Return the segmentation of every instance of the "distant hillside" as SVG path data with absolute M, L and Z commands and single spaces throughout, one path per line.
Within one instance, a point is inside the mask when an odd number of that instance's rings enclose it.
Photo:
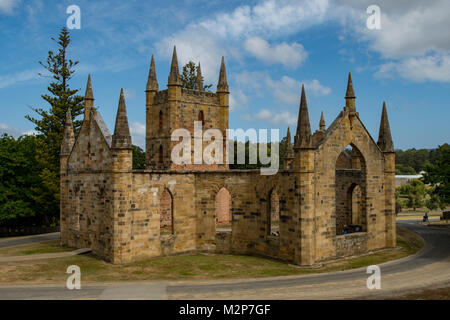
M 426 163 L 434 163 L 437 153 L 437 149 L 417 149 L 414 148 L 403 151 L 403 150 L 395 150 L 396 160 L 396 174 L 417 174 L 422 171 Z

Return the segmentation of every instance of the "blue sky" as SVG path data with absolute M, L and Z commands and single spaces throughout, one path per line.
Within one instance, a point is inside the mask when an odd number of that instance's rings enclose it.
M 46 89 L 49 79 L 37 76 L 43 71 L 37 61 L 46 59 L 48 50 L 55 47 L 50 38 L 57 35 L 69 16 L 66 12 L 68 6 L 75 4 L 81 8 L 81 30 L 71 30 L 72 40 L 70 55 L 80 62 L 71 85 L 84 93 L 87 74 L 92 74 L 95 103 L 112 132 L 120 89 L 125 88 L 129 120 L 134 144 L 144 145 L 145 88 L 150 58 L 154 53 L 160 90 L 166 87 L 173 44 L 177 46 L 180 67 L 189 60 L 200 61 L 205 81 L 216 86 L 221 56 L 225 56 L 231 95 L 230 128 L 280 128 L 283 137 L 288 125 L 295 131 L 301 83 L 305 83 L 312 129 L 317 130 L 321 110 L 328 126 L 343 107 L 348 72 L 351 71 L 357 99 L 357 110 L 372 136 L 377 139 L 382 102 L 386 100 L 395 148 L 432 148 L 449 141 L 450 95 L 450 2 L 445 0 L 428 1 L 424 0 L 375 1 L 348 0 L 284 1 L 266 0 L 258 1 L 212 0 L 162 1 L 12 0 L 0 0 L 0 106 L 1 110 L 0 131 L 16 135 L 32 131 L 34 127 L 23 115 L 31 113 L 30 106 L 46 106 L 40 96 Z M 366 25 L 368 5 L 377 4 L 381 11 L 381 30 L 369 30 Z

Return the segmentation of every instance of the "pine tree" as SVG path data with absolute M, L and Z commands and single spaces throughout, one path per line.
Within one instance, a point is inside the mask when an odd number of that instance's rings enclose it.
M 181 76 L 180 75 L 181 83 L 182 87 L 188 89 L 194 89 L 195 87 L 197 76 L 197 67 L 193 61 L 189 61 L 188 63 L 183 66 L 183 68 Z M 209 84 L 204 86 L 204 89 L 207 90 L 211 88 L 213 84 Z
M 78 61 L 73 61 L 68 58 L 68 48 L 71 42 L 70 35 L 67 29 L 63 27 L 57 40 L 55 38 L 51 38 L 58 45 L 58 51 L 56 54 L 50 49 L 46 62 L 38 61 L 51 74 L 52 80 L 48 87 L 49 94 L 45 94 L 40 96 L 50 105 L 48 109 L 40 108 L 32 108 L 33 111 L 37 113 L 38 117 L 33 117 L 29 115 L 25 117 L 33 123 L 38 134 L 36 161 L 41 166 L 40 177 L 43 183 L 42 188 L 36 201 L 47 217 L 45 224 L 53 224 L 57 223 L 59 214 L 59 158 L 60 148 L 64 132 L 64 125 L 67 111 L 69 107 L 71 108 L 72 118 L 75 119 L 84 112 L 83 102 L 84 97 L 77 94 L 80 89 L 70 89 L 69 83 L 75 71 L 73 68 L 78 64 Z M 81 126 L 81 120 L 74 120 L 74 127 L 76 134 Z

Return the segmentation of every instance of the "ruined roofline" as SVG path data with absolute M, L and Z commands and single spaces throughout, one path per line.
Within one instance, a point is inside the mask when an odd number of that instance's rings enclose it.
M 85 114 L 78 134 L 76 137 L 72 147 L 69 154 L 69 159 L 80 137 L 83 133 L 84 127 L 91 124 L 89 123 L 93 120 L 96 125 L 104 139 L 105 142 L 109 149 L 111 149 L 112 143 L 112 137 L 100 113 L 95 108 L 93 104 L 94 99 L 93 96 L 93 92 L 91 79 L 91 75 L 89 73 L 86 89 L 85 101 L 90 101 L 91 103 L 89 110 L 89 115 Z
M 313 147 L 317 149 L 328 140 L 338 125 L 340 121 L 342 121 L 346 116 L 350 116 L 348 112 L 341 111 L 332 123 L 327 129 L 325 132 L 323 139 L 320 141 L 315 145 Z M 360 119 L 358 114 L 355 114 L 355 118 L 361 125 L 364 130 L 365 131 L 372 142 L 376 147 L 379 150 L 380 154 L 384 156 L 382 151 L 369 132 L 362 121 Z
M 98 111 L 94 110 L 92 111 L 94 114 L 93 120 L 94 119 L 97 126 L 104 138 L 106 143 L 110 149 L 112 146 L 112 136 L 109 131 L 101 115 Z
M 111 150 L 112 140 L 112 136 L 109 131 L 100 113 L 93 108 L 90 112 L 91 118 L 87 121 L 83 121 L 79 131 L 79 133 L 76 138 L 68 156 L 68 161 L 69 161 L 77 143 L 83 133 L 83 127 L 93 121 L 99 130 L 103 138 L 105 143 L 108 148 L 108 150 Z

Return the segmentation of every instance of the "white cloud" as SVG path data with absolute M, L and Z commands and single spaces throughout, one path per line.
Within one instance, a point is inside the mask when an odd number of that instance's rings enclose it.
M 177 55 L 180 68 L 188 62 L 192 60 L 196 63 L 201 62 L 202 75 L 207 83 L 216 83 L 217 81 L 220 68 L 221 56 L 226 55 L 226 51 L 221 48 L 212 35 L 208 32 L 201 31 L 199 32 L 193 28 L 189 28 L 169 37 L 165 38 L 156 44 L 156 48 L 159 56 L 166 57 L 171 60 L 174 45 L 176 45 L 177 51 Z
M 13 85 L 17 83 L 24 82 L 32 80 L 35 80 L 39 78 L 39 77 L 38 73 L 42 71 L 38 69 L 35 69 L 31 70 L 27 70 L 12 74 L 0 75 L 0 88 L 4 88 Z
M 318 0 L 314 1 L 300 0 L 295 1 L 283 0 L 265 0 L 252 7 L 247 5 L 237 7 L 232 13 L 222 13 L 215 16 L 214 18 L 199 22 L 197 26 L 214 33 L 217 36 L 224 38 L 229 37 L 233 38 L 245 36 L 246 37 L 257 35 L 268 35 L 285 34 L 304 29 L 321 22 L 325 19 L 325 14 L 329 6 L 329 0 Z
M 23 130 L 12 127 L 4 123 L 0 123 L 0 135 L 4 134 L 5 133 L 14 137 L 15 138 L 16 138 L 22 135 L 35 135 L 36 133 L 36 131 L 32 130 Z
M 7 14 L 11 14 L 15 6 L 17 6 L 20 1 L 18 0 L 0 0 L 0 12 L 6 13 Z
M 271 47 L 269 43 L 265 40 L 259 37 L 252 37 L 247 39 L 244 43 L 244 48 L 250 53 L 254 56 L 263 61 L 269 64 L 280 63 L 287 67 L 298 68 L 304 61 L 308 55 L 302 44 L 296 43 L 289 44 L 285 42 Z
M 331 88 L 324 86 L 316 79 L 312 79 L 314 80 L 307 80 L 303 82 L 305 86 L 305 90 L 307 90 L 314 95 L 320 96 L 324 96 L 330 94 L 331 92 Z
M 223 54 L 228 59 L 242 60 L 242 52 L 241 48 L 245 39 L 259 37 L 269 38 L 285 34 L 290 34 L 295 31 L 303 30 L 324 20 L 328 5 L 328 0 L 318 0 L 314 1 L 300 0 L 293 1 L 285 0 L 278 1 L 272 0 L 266 0 L 254 6 L 243 5 L 238 7 L 231 12 L 220 13 L 211 18 L 191 23 L 182 30 L 164 38 L 155 45 L 158 55 L 171 59 L 173 45 L 176 45 L 180 65 L 183 65 L 190 60 L 201 62 L 203 74 L 207 82 L 216 83 L 220 66 L 220 59 Z M 306 58 L 306 53 L 301 45 L 297 43 L 289 44 L 283 43 L 270 49 L 272 59 L 290 66 L 293 62 L 296 67 Z M 283 55 L 279 57 L 274 57 L 275 53 Z
M 429 1 L 425 0 L 419 1 L 416 0 L 401 4 L 392 4 L 399 1 L 393 1 L 380 5 L 382 15 L 381 20 L 381 30 L 374 31 L 363 28 L 364 39 L 370 40 L 372 49 L 379 52 L 388 58 L 395 58 L 412 55 L 419 56 L 425 55 L 432 50 L 440 52 L 450 50 L 450 43 L 447 32 L 443 31 L 450 29 L 450 2 L 447 0 L 441 0 Z
M 450 42 L 446 30 L 450 29 L 450 0 L 437 0 L 433 1 L 423 0 L 403 0 L 389 1 L 383 0 L 377 1 L 381 11 L 381 30 L 370 30 L 366 28 L 365 21 L 367 17 L 366 8 L 374 2 L 370 0 L 336 0 L 333 10 L 341 16 L 336 15 L 336 19 L 353 31 L 358 40 L 367 41 L 371 50 L 380 53 L 385 62 L 381 65 L 379 70 L 376 74 L 377 77 L 389 77 L 400 76 L 408 80 L 417 81 L 433 81 L 450 82 L 448 63 L 450 55 Z
M 133 99 L 136 95 L 136 90 L 132 88 L 125 88 L 124 91 L 124 95 L 126 99 Z
M 280 80 L 275 80 L 266 73 L 264 72 L 244 72 L 236 75 L 236 80 L 238 85 L 252 89 L 259 93 L 263 92 L 267 92 L 274 97 L 275 100 L 283 102 L 287 104 L 294 105 L 298 104 L 300 97 L 301 83 L 305 85 L 306 94 L 309 94 L 317 96 L 323 96 L 331 93 L 331 88 L 322 85 L 319 80 L 316 79 L 300 81 L 294 79 L 288 76 L 283 76 Z
M 390 62 L 382 65 L 376 75 L 378 77 L 383 78 L 392 77 L 396 74 L 398 74 L 404 78 L 417 82 L 427 81 L 450 82 L 450 55 L 429 55 L 431 56 L 405 58 L 397 62 Z
M 237 109 L 243 109 L 247 108 L 248 98 L 241 89 L 237 89 L 233 90 L 232 88 L 229 99 L 230 111 L 234 111 Z
M 296 116 L 287 111 L 280 112 L 276 112 L 266 109 L 262 109 L 255 115 L 257 119 L 261 120 L 266 121 L 274 125 L 295 125 L 296 123 Z
M 135 135 L 144 136 L 145 138 L 146 132 L 145 124 L 143 124 L 139 122 L 132 122 L 131 125 L 130 130 L 131 134 Z
M 287 76 L 283 76 L 280 80 L 274 80 L 269 76 L 267 74 L 266 80 L 266 84 L 271 93 L 276 99 L 291 105 L 297 104 L 300 98 L 300 89 L 301 85 L 300 81 L 298 81 L 292 78 Z
M 130 128 L 130 132 L 132 136 L 132 138 L 133 144 L 138 146 L 145 150 L 145 141 L 146 131 L 145 124 L 143 124 L 139 122 L 132 122 Z

